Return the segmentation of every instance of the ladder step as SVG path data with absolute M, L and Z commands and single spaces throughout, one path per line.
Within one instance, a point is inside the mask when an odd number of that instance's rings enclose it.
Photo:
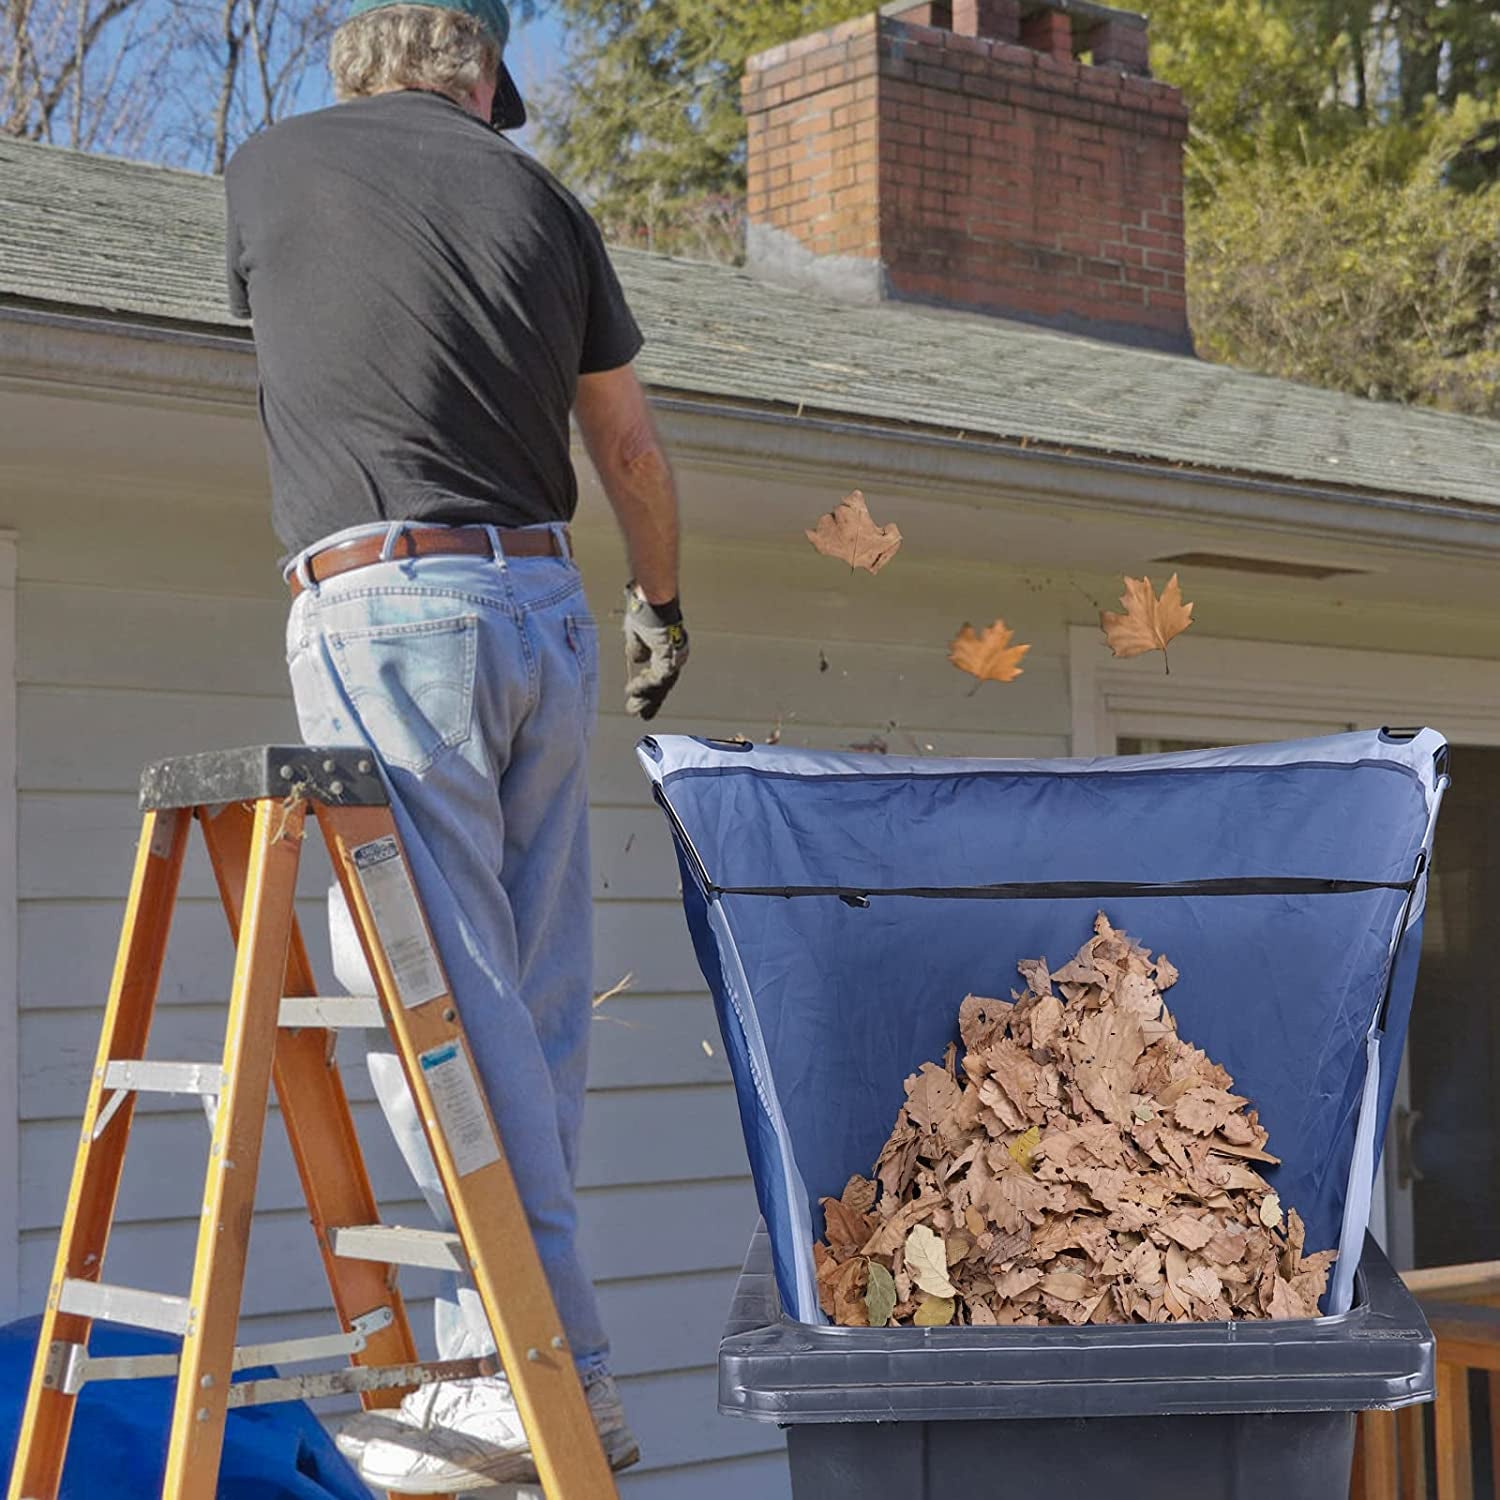
M 285 1401 L 302 1401 L 337 1395 L 421 1386 L 442 1381 L 470 1380 L 497 1373 L 501 1366 L 493 1356 L 449 1361 L 420 1362 L 391 1366 L 353 1366 L 329 1372 L 237 1382 L 227 1392 L 227 1404 L 230 1409 Z
M 304 997 L 284 997 L 281 1003 L 279 1023 L 282 1028 L 370 1029 L 384 1029 L 384 1020 L 378 998 L 374 996 L 308 996 Z
M 64 1281 L 57 1305 L 61 1312 L 174 1334 L 185 1334 L 189 1323 L 189 1300 L 184 1297 L 98 1282 L 70 1278 Z
M 111 1090 L 212 1096 L 223 1092 L 223 1071 L 219 1063 L 131 1060 L 117 1060 L 107 1064 L 103 1081 L 106 1088 Z
M 181 1357 L 175 1354 L 93 1357 L 83 1344 L 55 1342 L 49 1350 L 47 1371 L 50 1387 L 74 1396 L 90 1383 L 176 1376 L 180 1373 Z M 313 1336 L 234 1348 L 231 1369 L 237 1371 L 259 1366 L 306 1362 L 355 1354 L 365 1349 L 367 1333 L 390 1325 L 394 1317 L 387 1306 L 355 1322 L 369 1325 L 347 1333 Z
M 334 1227 L 331 1232 L 334 1254 L 341 1258 L 469 1273 L 470 1265 L 458 1234 L 430 1229 L 414 1229 L 382 1225 Z

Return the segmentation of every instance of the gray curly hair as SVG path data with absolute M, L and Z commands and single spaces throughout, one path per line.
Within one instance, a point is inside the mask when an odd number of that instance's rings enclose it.
M 336 95 L 341 101 L 404 89 L 432 90 L 461 102 L 477 85 L 496 76 L 501 51 L 491 35 L 470 15 L 423 4 L 399 4 L 368 11 L 349 19 L 334 34 L 330 54 L 330 71 Z

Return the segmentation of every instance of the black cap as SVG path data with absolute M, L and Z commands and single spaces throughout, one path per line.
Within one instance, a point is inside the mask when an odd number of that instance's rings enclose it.
M 501 131 L 521 129 L 527 122 L 527 111 L 518 89 L 503 59 L 498 63 L 496 87 L 490 122 L 494 128 Z
M 509 11 L 504 0 L 353 0 L 348 12 L 349 18 L 397 4 L 416 4 L 462 13 L 476 20 L 491 36 L 501 54 L 497 67 L 496 89 L 490 123 L 498 130 L 514 130 L 526 125 L 527 115 L 524 103 L 503 58 L 503 52 L 509 41 L 511 29 Z

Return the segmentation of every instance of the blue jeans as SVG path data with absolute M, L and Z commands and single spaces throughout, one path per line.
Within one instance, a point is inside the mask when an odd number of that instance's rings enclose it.
M 587 816 L 587 753 L 598 693 L 598 635 L 571 559 L 494 558 L 447 555 L 373 563 L 306 589 L 292 605 L 287 634 L 288 663 L 301 730 L 307 743 L 368 744 L 384 768 L 398 828 L 575 1357 L 585 1371 L 603 1365 L 608 1349 L 590 1279 L 578 1256 L 574 1182 L 585 1090 L 592 979 L 591 908 Z M 444 1227 L 452 1227 L 433 1164 L 398 1067 L 372 1054 L 371 1074 L 404 1156 Z M 440 1357 L 456 1359 L 495 1348 L 477 1294 L 452 1282 L 438 1302 L 437 1338 Z M 400 525 L 355 528 L 323 543 L 384 530 L 399 537 Z

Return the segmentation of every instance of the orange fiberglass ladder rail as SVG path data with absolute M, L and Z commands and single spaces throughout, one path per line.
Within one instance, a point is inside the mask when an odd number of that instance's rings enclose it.
M 365 749 L 271 746 L 182 757 L 147 768 L 142 784 L 143 829 L 8 1493 L 9 1500 L 56 1500 L 78 1392 L 90 1381 L 175 1375 L 177 1381 L 162 1500 L 210 1500 L 215 1493 L 227 1411 L 234 1406 L 357 1392 L 367 1408 L 392 1406 L 418 1385 L 506 1370 L 550 1500 L 613 1500 L 617 1494 L 494 1122 L 476 1080 L 468 1043 L 405 858 L 380 777 Z M 212 1129 L 192 1283 L 185 1297 L 111 1284 L 101 1279 L 137 1095 L 145 1093 L 199 1094 Z M 342 1332 L 241 1348 L 235 1346 L 264 1124 L 273 1080 Z M 402 1063 L 458 1228 L 454 1234 L 382 1226 L 334 1056 L 335 1029 L 384 1026 Z M 191 825 L 201 826 L 237 951 L 221 1059 L 208 1063 L 147 1059 L 152 1014 Z M 376 982 L 378 999 L 318 996 L 293 906 L 309 812 L 321 831 Z M 420 1362 L 395 1278 L 402 1265 L 442 1266 L 473 1277 L 495 1335 L 499 1359 Z M 95 1359 L 87 1350 L 95 1318 L 180 1335 L 181 1354 Z M 233 1382 L 235 1369 L 328 1359 L 347 1354 L 349 1369 Z

